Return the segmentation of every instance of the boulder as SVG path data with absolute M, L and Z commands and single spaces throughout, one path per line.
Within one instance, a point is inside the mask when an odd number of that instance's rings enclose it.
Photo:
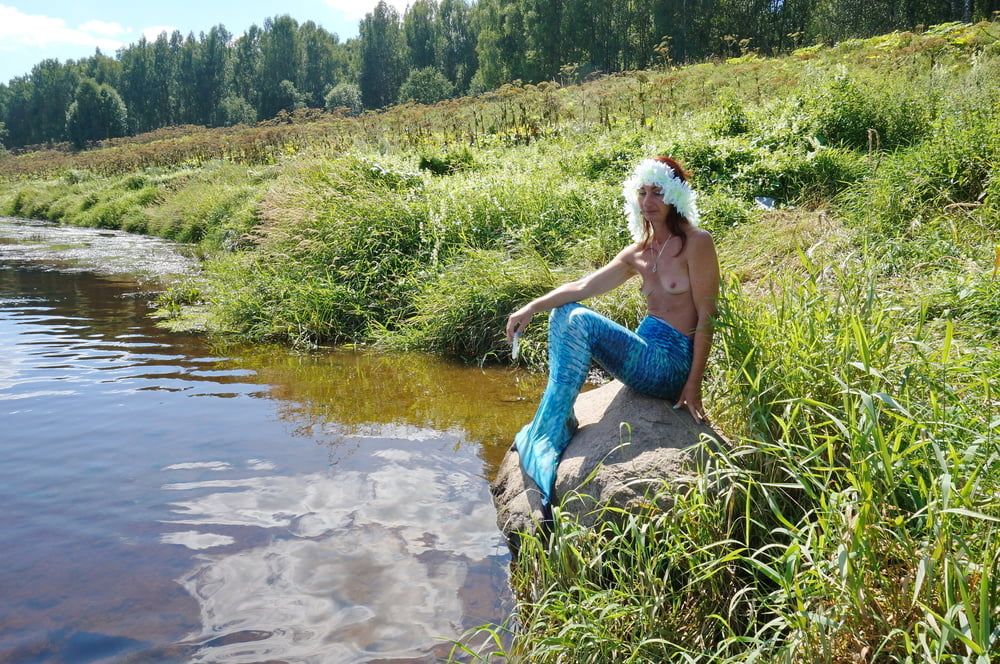
M 642 395 L 615 380 L 603 386 L 581 394 L 577 399 L 574 410 L 580 427 L 563 453 L 557 472 L 554 503 L 577 516 L 584 525 L 592 526 L 600 513 L 599 506 L 608 505 L 628 509 L 649 503 L 647 494 L 665 482 L 678 487 L 694 479 L 695 460 L 691 450 L 705 434 L 717 442 L 722 437 L 709 427 L 695 422 L 686 409 L 674 410 L 670 402 Z M 516 555 L 520 532 L 533 533 L 542 518 L 540 494 L 534 483 L 522 470 L 517 450 L 512 446 L 504 458 L 491 488 L 497 512 L 498 524 Z

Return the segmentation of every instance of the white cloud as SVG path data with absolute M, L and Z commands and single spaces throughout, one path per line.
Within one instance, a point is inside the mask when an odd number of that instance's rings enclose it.
M 168 25 L 157 25 L 144 28 L 141 30 L 141 34 L 146 37 L 147 41 L 151 42 L 156 40 L 160 34 L 165 32 L 168 36 L 178 29 L 174 26 Z
M 86 33 L 100 35 L 110 37 L 126 33 L 130 33 L 132 29 L 127 29 L 117 22 L 110 22 L 98 20 L 90 20 L 80 25 L 79 29 Z
M 378 3 L 378 0 L 325 0 L 325 4 L 335 11 L 341 14 L 346 19 L 359 21 L 372 11 Z M 408 5 L 412 4 L 412 0 L 388 0 L 388 4 L 394 7 L 398 11 L 401 17 Z
M 111 36 L 120 34 L 124 31 L 119 24 L 100 21 L 89 21 L 76 28 L 67 25 L 65 20 L 39 14 L 27 14 L 11 6 L 0 4 L 0 49 L 8 51 L 16 50 L 22 47 L 47 47 L 55 45 L 68 45 L 94 47 L 107 51 L 113 51 L 123 46 L 124 42 Z

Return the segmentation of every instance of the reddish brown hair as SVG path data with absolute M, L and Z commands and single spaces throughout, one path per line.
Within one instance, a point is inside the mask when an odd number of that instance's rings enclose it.
M 687 220 L 680 214 L 672 204 L 668 204 L 666 222 L 668 229 L 672 235 L 681 237 L 681 247 L 675 256 L 680 254 L 685 248 L 687 239 L 683 226 Z M 674 175 L 683 182 L 688 182 L 689 176 L 683 167 L 672 157 L 660 155 L 653 157 L 654 160 L 667 166 L 673 170 Z M 642 248 L 648 247 L 652 239 L 653 231 L 649 221 L 642 217 L 646 237 Z

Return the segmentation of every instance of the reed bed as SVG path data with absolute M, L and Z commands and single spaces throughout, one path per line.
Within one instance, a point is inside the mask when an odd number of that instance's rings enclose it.
M 531 662 L 694 661 L 842 662 L 851 661 L 949 662 L 986 661 L 1000 646 L 1000 555 L 995 526 L 1000 519 L 997 479 L 999 421 L 995 388 L 997 352 L 957 341 L 951 323 L 937 330 L 926 317 L 927 308 L 897 308 L 880 292 L 878 278 L 862 264 L 831 273 L 811 264 L 806 282 L 784 283 L 770 297 L 749 299 L 732 283 L 727 286 L 719 318 L 717 352 L 710 384 L 712 409 L 719 425 L 736 436 L 725 450 L 705 442 L 699 480 L 683 491 L 664 486 L 645 511 L 618 515 L 597 529 L 587 529 L 558 510 L 552 538 L 525 537 L 512 577 L 519 609 L 508 625 L 482 627 L 494 648 L 455 649 L 482 662 L 492 657 Z

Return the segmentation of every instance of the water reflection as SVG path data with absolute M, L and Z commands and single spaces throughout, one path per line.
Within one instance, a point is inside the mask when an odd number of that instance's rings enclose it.
M 404 440 L 383 435 L 371 457 L 374 468 L 289 476 L 272 476 L 166 484 L 162 489 L 171 492 L 211 491 L 193 499 L 172 502 L 173 524 L 202 527 L 200 531 L 184 531 L 181 541 L 210 544 L 212 527 L 233 526 L 274 529 L 275 535 L 263 546 L 199 557 L 200 564 L 180 581 L 201 606 L 202 631 L 189 639 L 204 644 L 192 661 L 258 662 L 275 657 L 336 662 L 363 662 L 386 657 L 417 656 L 487 616 L 472 616 L 462 597 L 471 567 L 488 567 L 499 577 L 503 550 L 477 459 L 427 450 L 424 441 L 432 441 L 431 450 L 455 444 L 437 431 L 411 431 Z M 255 634 L 249 643 L 241 636 Z
M 92 272 L 98 269 L 102 275 L 122 275 L 124 281 L 135 283 L 136 279 L 158 279 L 166 275 L 188 274 L 196 269 L 196 262 L 189 256 L 179 251 L 180 245 L 156 238 L 117 231 L 65 226 L 43 221 L 5 218 L 0 217 L 0 262 L 38 267 L 66 272 Z
M 282 348 L 253 347 L 227 350 L 238 353 L 240 365 L 252 367 L 259 381 L 270 386 L 268 395 L 277 400 L 280 416 L 294 425 L 296 434 L 333 443 L 343 438 L 366 434 L 381 436 L 386 424 L 396 423 L 442 431 L 458 431 L 463 433 L 458 444 L 473 443 L 484 462 L 484 476 L 492 478 L 512 440 L 512 433 L 531 417 L 544 384 L 543 377 L 496 367 L 476 368 L 421 354 L 390 354 L 351 350 L 336 350 L 307 354 L 293 354 Z M 352 452 L 346 448 L 331 457 L 335 464 L 341 455 Z
M 506 551 L 497 532 L 487 482 L 517 427 L 528 418 L 541 387 L 539 379 L 503 369 L 476 369 L 421 356 L 342 351 L 296 354 L 277 348 L 213 347 L 200 337 L 168 333 L 155 327 L 135 281 L 121 274 L 100 275 L 76 269 L 60 272 L 60 252 L 101 245 L 91 239 L 60 244 L 41 226 L 4 243 L 9 224 L 0 220 L 0 404 L 4 425 L 0 432 L 0 495 L 5 517 L 0 529 L 0 598 L 0 662 L 187 661 L 218 662 L 307 661 L 312 662 L 433 661 L 464 628 L 505 617 Z

